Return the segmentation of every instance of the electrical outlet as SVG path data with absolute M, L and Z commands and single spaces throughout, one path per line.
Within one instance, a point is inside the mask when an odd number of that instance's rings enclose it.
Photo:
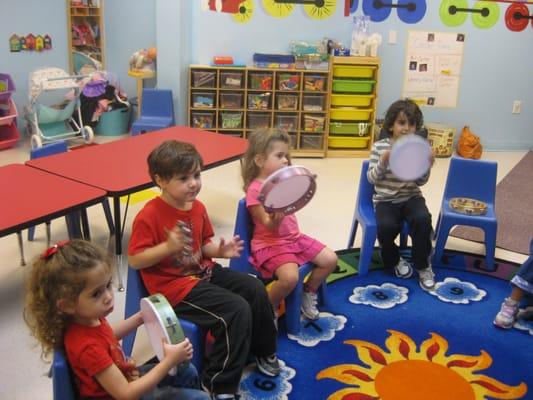
M 388 43 L 391 44 L 396 44 L 397 42 L 397 31 L 393 30 L 392 30 L 390 31 L 389 32 L 388 39 Z
M 515 100 L 513 103 L 512 114 L 520 114 L 521 110 L 521 101 L 519 100 Z

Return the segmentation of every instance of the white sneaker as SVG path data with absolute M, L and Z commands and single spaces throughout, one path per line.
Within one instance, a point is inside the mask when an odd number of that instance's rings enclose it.
M 305 318 L 312 320 L 317 320 L 319 317 L 319 311 L 317 308 L 317 294 L 309 291 L 304 291 L 302 296 L 301 311 Z
M 402 278 L 407 278 L 411 277 L 413 273 L 413 269 L 409 263 L 407 261 L 400 257 L 400 259 L 398 263 L 394 268 L 394 272 L 397 277 Z
M 419 277 L 419 282 L 422 289 L 427 290 L 431 290 L 435 287 L 434 273 L 430 265 L 428 268 L 421 270 L 418 271 Z

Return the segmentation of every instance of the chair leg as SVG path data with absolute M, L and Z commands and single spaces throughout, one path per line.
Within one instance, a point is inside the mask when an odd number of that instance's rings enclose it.
M 104 212 L 108 226 L 110 232 L 110 236 L 115 234 L 115 229 L 112 215 L 108 199 L 109 198 L 105 198 L 102 202 L 102 207 L 103 205 Z
M 351 228 L 348 241 L 347 246 L 346 248 L 350 248 L 353 247 L 357 231 L 358 225 L 358 220 L 354 217 L 353 219 Z
M 437 232 L 438 232 L 440 228 L 441 219 L 441 215 L 440 212 L 436 223 L 435 230 L 433 232 L 433 240 L 436 240 L 437 238 Z
M 493 230 L 492 227 L 488 227 L 484 229 L 485 237 L 486 259 L 487 270 L 492 271 L 496 270 L 495 261 L 496 234 L 497 230 L 495 226 Z
M 27 240 L 29 241 L 33 241 L 34 240 L 35 232 L 35 226 L 32 226 L 28 228 Z
M 374 245 L 376 240 L 377 232 L 377 228 L 374 226 L 368 226 L 363 229 L 363 233 L 362 242 L 360 253 L 358 269 L 358 275 L 363 276 L 367 274 L 368 270 L 374 250 Z
M 189 321 L 180 318 L 180 324 L 185 336 L 188 338 L 191 343 L 194 350 L 193 357 L 191 361 L 198 371 L 201 371 L 202 365 L 202 360 L 205 348 L 205 340 L 206 334 L 195 324 Z
M 436 230 L 436 239 L 434 248 L 434 252 L 432 260 L 432 264 L 440 264 L 444 251 L 445 246 L 451 227 L 448 223 L 439 218 L 440 219 L 439 223 L 438 230 Z
M 301 325 L 300 321 L 301 307 L 301 299 L 303 291 L 303 277 L 301 272 L 300 277 L 296 286 L 290 294 L 286 297 L 285 302 L 285 319 L 287 335 L 288 334 L 296 336 L 299 335 Z

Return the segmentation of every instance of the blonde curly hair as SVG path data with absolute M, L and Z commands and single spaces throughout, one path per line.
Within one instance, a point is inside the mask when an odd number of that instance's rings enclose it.
M 253 132 L 248 139 L 249 142 L 248 147 L 244 155 L 242 164 L 241 165 L 241 172 L 243 180 L 243 190 L 246 192 L 250 184 L 259 174 L 260 170 L 255 161 L 255 155 L 268 155 L 274 142 L 279 141 L 285 143 L 290 147 L 291 141 L 290 136 L 283 130 L 275 128 L 267 128 L 265 129 L 260 129 Z M 291 165 L 291 160 L 290 155 L 286 155 Z
M 54 245 L 55 252 L 49 250 L 35 260 L 27 282 L 24 312 L 24 319 L 29 328 L 31 333 L 37 340 L 41 346 L 41 359 L 46 360 L 52 351 L 63 348 L 63 336 L 66 328 L 72 320 L 72 316 L 64 313 L 57 306 L 59 300 L 65 299 L 69 301 L 76 302 L 86 283 L 86 273 L 93 268 L 101 264 L 112 270 L 111 258 L 97 247 L 89 242 L 81 240 L 73 240 L 63 244 Z

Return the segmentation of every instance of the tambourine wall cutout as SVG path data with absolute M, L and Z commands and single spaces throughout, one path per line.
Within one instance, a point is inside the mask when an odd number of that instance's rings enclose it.
M 324 19 L 333 15 L 336 8 L 337 0 L 262 0 L 263 5 L 268 14 L 277 18 L 283 18 L 289 15 L 293 11 L 294 5 L 303 5 L 304 10 L 309 17 L 313 19 Z
M 439 10 L 439 14 L 443 23 L 448 26 L 455 27 L 463 24 L 467 18 L 468 14 L 472 14 L 472 21 L 475 26 L 481 29 L 486 29 L 490 28 L 496 24 L 499 18 L 500 10 L 497 3 L 485 1 L 479 1 L 474 4 L 473 8 L 469 8 L 466 0 L 443 0 Z
M 521 3 L 512 3 L 508 8 L 505 14 L 505 22 L 508 29 L 514 32 L 519 32 L 525 30 L 530 20 L 533 28 L 533 16 L 530 16 L 528 8 L 525 4 Z
M 399 0 L 395 3 L 390 0 L 363 0 L 363 13 L 370 17 L 371 21 L 376 22 L 380 22 L 388 18 L 391 12 L 392 8 L 396 8 L 400 20 L 406 23 L 411 24 L 417 23 L 424 17 L 426 10 L 426 0 Z
M 469 198 L 461 198 L 458 197 L 450 199 L 449 204 L 450 208 L 454 211 L 460 213 L 468 215 L 483 215 L 487 213 L 487 206 L 484 202 L 477 200 Z

